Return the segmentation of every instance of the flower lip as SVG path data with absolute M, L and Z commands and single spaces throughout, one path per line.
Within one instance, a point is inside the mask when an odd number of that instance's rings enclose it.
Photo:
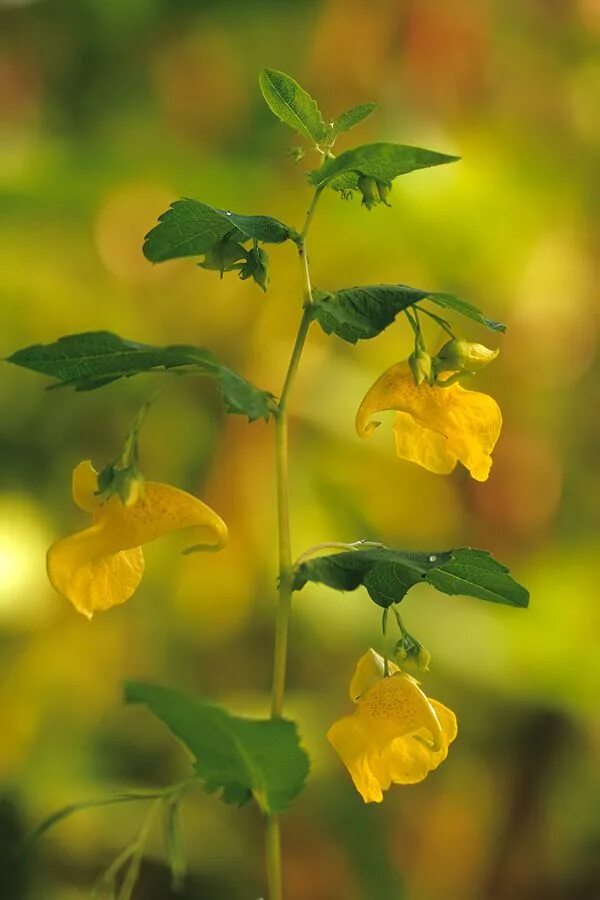
M 69 599 L 78 610 L 90 618 L 95 611 L 104 610 L 124 602 L 134 593 L 141 580 L 144 564 L 141 546 L 171 532 L 190 529 L 194 535 L 194 549 L 220 549 L 227 541 L 227 527 L 221 518 L 209 507 L 195 497 L 170 485 L 146 482 L 143 496 L 127 507 L 116 494 L 103 503 L 97 493 L 97 474 L 88 460 L 77 465 L 73 475 L 73 499 L 79 507 L 92 515 L 92 523 L 88 528 L 55 542 L 48 552 L 47 565 L 49 579 L 57 592 Z
M 459 461 L 468 469 L 475 480 L 484 481 L 488 478 L 492 462 L 491 454 L 501 431 L 502 417 L 498 404 L 486 394 L 463 389 L 458 383 L 431 386 L 425 381 L 416 386 L 408 361 L 404 361 L 394 365 L 380 376 L 363 398 L 356 415 L 356 429 L 359 437 L 368 437 L 379 423 L 371 418 L 378 412 L 392 410 L 396 412 L 393 426 L 398 456 L 417 463 L 436 474 L 446 474 L 452 471 Z

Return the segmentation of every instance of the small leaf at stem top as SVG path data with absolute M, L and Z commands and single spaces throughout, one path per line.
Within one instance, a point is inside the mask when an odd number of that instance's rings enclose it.
M 264 98 L 267 104 L 276 117 L 313 143 L 318 144 L 325 139 L 328 134 L 328 129 L 316 102 L 295 80 L 288 75 L 280 71 L 265 69 L 259 74 L 259 84 Z
M 350 130 L 369 116 L 378 109 L 378 104 L 373 102 L 358 105 L 344 112 L 336 118 L 332 124 L 332 129 L 335 137 L 342 133 Z

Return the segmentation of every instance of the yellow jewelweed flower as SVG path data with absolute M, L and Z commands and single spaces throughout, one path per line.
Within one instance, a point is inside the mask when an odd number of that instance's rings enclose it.
M 55 590 L 69 600 L 79 612 L 91 619 L 94 612 L 106 610 L 129 599 L 138 587 L 144 571 L 144 559 L 141 546 L 171 532 L 183 529 L 194 529 L 198 549 L 219 550 L 227 541 L 227 526 L 215 512 L 195 497 L 170 485 L 146 482 L 143 493 L 128 507 L 115 495 L 103 503 L 97 493 L 97 474 L 90 461 L 83 461 L 74 469 L 72 484 L 74 502 L 82 510 L 92 514 L 92 526 L 54 543 L 47 553 L 47 568 L 50 581 Z
M 446 758 L 449 745 L 456 737 L 457 725 L 454 713 L 439 702 L 426 696 L 415 679 L 403 672 L 394 663 L 389 663 L 390 676 L 384 677 L 384 660 L 371 648 L 359 660 L 350 685 L 350 698 L 358 705 L 354 713 L 335 722 L 326 735 L 349 771 L 355 786 L 365 802 L 382 802 L 384 792 L 393 784 L 412 784 L 421 781 Z
M 398 456 L 417 463 L 436 474 L 449 474 L 459 461 L 467 468 L 474 480 L 487 481 L 492 462 L 490 455 L 498 439 L 502 423 L 501 411 L 495 400 L 485 394 L 464 389 L 457 383 L 446 386 L 431 386 L 425 382 L 416 386 L 408 361 L 402 361 L 384 372 L 368 391 L 361 403 L 356 416 L 356 429 L 360 437 L 368 437 L 380 423 L 368 420 L 379 411 L 396 410 L 393 426 Z

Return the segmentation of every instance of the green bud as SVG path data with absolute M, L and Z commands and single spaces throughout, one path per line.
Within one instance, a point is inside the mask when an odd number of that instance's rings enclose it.
M 499 350 L 491 350 L 482 344 L 453 339 L 447 342 L 441 349 L 433 360 L 433 367 L 436 374 L 447 371 L 473 374 L 483 369 L 498 356 Z
M 255 245 L 247 254 L 246 260 L 240 270 L 240 279 L 245 280 L 252 277 L 259 286 L 265 291 L 268 280 L 268 254 L 261 248 Z
M 391 183 L 386 183 L 377 181 L 377 186 L 379 198 L 387 207 L 391 206 L 389 199 L 391 192 Z
M 133 467 L 117 471 L 114 483 L 114 489 L 125 506 L 129 507 L 133 506 L 143 498 L 145 487 L 145 480 L 140 471 Z
M 235 264 L 246 259 L 247 253 L 246 249 L 238 242 L 233 240 L 226 236 L 215 244 L 205 253 L 203 261 L 198 264 L 202 268 L 219 271 L 222 277 L 223 273 L 239 267 Z
M 399 666 L 403 669 L 422 671 L 428 671 L 431 660 L 431 653 L 406 631 L 394 647 L 394 657 Z
M 110 464 L 103 469 L 98 478 L 98 494 L 104 503 L 113 496 L 119 496 L 124 505 L 129 507 L 135 505 L 144 495 L 145 478 L 135 466 L 118 467 Z
M 286 150 L 286 154 L 292 158 L 295 163 L 299 163 L 305 155 L 306 151 L 304 147 L 297 147 L 291 147 Z
M 109 464 L 99 473 L 97 481 L 98 489 L 96 494 L 104 499 L 108 498 L 112 492 L 111 489 L 115 479 L 115 468 L 113 464 Z
M 377 180 L 369 176 L 360 175 L 358 182 L 358 187 L 362 194 L 362 204 L 369 210 L 374 206 L 379 204 L 380 200 Z
M 425 380 L 430 385 L 432 380 L 432 361 L 431 357 L 427 351 L 420 347 L 416 347 L 413 353 L 410 355 L 408 360 L 416 386 L 420 386 Z

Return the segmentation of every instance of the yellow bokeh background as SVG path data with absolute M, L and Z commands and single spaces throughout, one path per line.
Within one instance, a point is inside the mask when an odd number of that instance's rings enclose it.
M 185 195 L 244 213 L 267 213 L 298 227 L 307 208 L 310 155 L 296 165 L 284 151 L 301 142 L 264 107 L 255 77 L 262 66 L 285 69 L 307 86 L 330 117 L 356 103 L 377 100 L 381 109 L 338 146 L 387 139 L 460 155 L 462 162 L 397 179 L 390 208 L 368 211 L 329 192 L 321 202 L 309 246 L 314 283 L 324 289 L 386 281 L 457 293 L 509 325 L 503 338 L 461 321 L 464 337 L 500 347 L 500 357 L 475 383 L 503 407 L 504 427 L 489 482 L 476 485 L 461 471 L 442 478 L 395 459 L 389 427 L 360 442 L 353 429 L 355 409 L 375 376 L 410 352 L 410 333 L 401 320 L 377 339 L 352 346 L 312 329 L 291 403 L 291 494 L 294 554 L 319 541 L 369 539 L 416 550 L 471 545 L 492 549 L 532 591 L 528 612 L 414 588 L 403 604 L 405 623 L 433 654 L 424 689 L 456 711 L 460 732 L 445 764 L 421 785 L 392 789 L 381 807 L 364 806 L 324 737 L 332 720 L 349 711 L 346 688 L 357 658 L 369 645 L 380 646 L 380 614 L 363 591 L 341 595 L 310 584 L 295 597 L 290 655 L 288 715 L 296 718 L 314 766 L 307 790 L 284 822 L 287 900 L 585 900 L 598 895 L 600 619 L 597 590 L 600 428 L 594 180 L 597 176 L 600 14 L 594 0 L 373 0 L 233 1 L 135 0 L 123 2 L 0 1 L 0 265 L 1 355 L 69 333 L 105 328 L 142 343 L 198 343 L 261 387 L 278 393 L 300 312 L 301 279 L 291 246 L 272 247 L 270 290 L 199 269 L 191 259 L 152 266 L 141 255 L 142 238 L 171 200 Z M 89 393 L 46 391 L 43 377 L 5 365 L 0 383 L 0 897 L 10 900 L 78 900 L 135 833 L 144 812 L 138 804 L 84 811 L 61 823 L 25 858 L 12 850 L 35 823 L 63 804 L 119 790 L 169 784 L 190 772 L 186 754 L 146 712 L 121 704 L 121 682 L 143 677 L 194 690 L 242 712 L 262 715 L 268 707 L 276 564 L 272 426 L 224 415 L 215 386 L 205 379 L 183 379 L 154 405 L 141 436 L 145 476 L 195 492 L 227 520 L 232 538 L 223 552 L 182 557 L 169 539 L 147 548 L 145 580 L 132 601 L 87 623 L 52 592 L 45 578 L 45 550 L 51 541 L 85 524 L 70 500 L 70 471 L 83 458 L 101 467 L 114 456 L 136 411 L 162 376 L 143 376 Z M 184 827 L 190 871 L 182 897 L 234 900 L 262 897 L 262 829 L 254 809 L 237 811 L 198 791 L 185 802 Z M 159 830 L 150 842 L 136 899 L 163 900 L 172 896 Z M 433 347 L 441 338 L 435 326 L 427 331 Z

